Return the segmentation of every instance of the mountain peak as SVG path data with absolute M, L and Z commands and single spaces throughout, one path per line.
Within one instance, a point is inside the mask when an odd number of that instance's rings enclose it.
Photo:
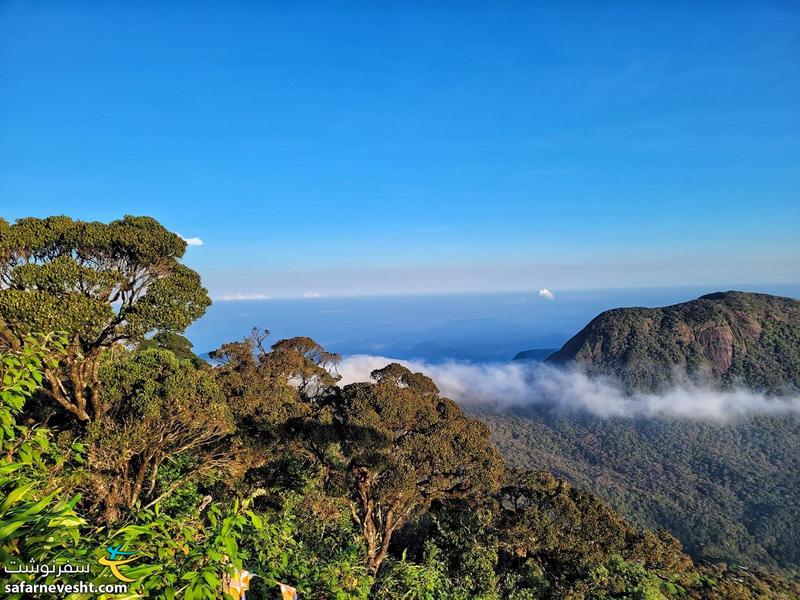
M 749 292 L 727 291 L 707 294 L 695 300 L 659 308 L 618 308 L 601 313 L 547 360 L 559 364 L 581 364 L 590 373 L 616 377 L 631 391 L 658 391 L 667 388 L 681 376 L 701 379 L 721 387 L 740 385 L 753 389 L 779 394 L 800 388 L 800 302 L 794 299 Z

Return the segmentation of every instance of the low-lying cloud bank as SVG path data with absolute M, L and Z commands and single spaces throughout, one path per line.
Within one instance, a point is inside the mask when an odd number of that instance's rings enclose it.
M 259 293 L 250 293 L 244 294 L 238 293 L 240 294 L 230 294 L 219 296 L 214 298 L 215 300 L 224 301 L 244 301 L 265 300 L 269 300 L 272 298 L 267 295 Z
M 452 362 L 433 364 L 368 355 L 354 355 L 343 359 L 338 369 L 342 378 L 341 385 L 370 379 L 370 372 L 396 361 L 414 371 L 421 371 L 433 379 L 444 395 L 462 404 L 486 404 L 502 407 L 537 405 L 556 407 L 571 411 L 584 411 L 600 417 L 671 417 L 721 421 L 759 414 L 800 413 L 800 397 L 774 397 L 742 389 L 723 391 L 696 384 L 685 384 L 677 386 L 664 393 L 627 395 L 609 379 L 590 377 L 581 371 L 561 368 L 539 363 L 507 363 L 475 364 Z

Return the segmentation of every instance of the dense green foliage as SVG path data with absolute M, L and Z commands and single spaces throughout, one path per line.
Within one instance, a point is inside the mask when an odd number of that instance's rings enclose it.
M 546 471 L 517 471 L 506 468 L 489 439 L 490 429 L 441 395 L 431 379 L 395 363 L 372 372 L 372 381 L 338 386 L 337 358 L 308 337 L 280 340 L 268 349 L 264 332 L 224 346 L 213 355 L 221 362 L 213 368 L 197 360 L 185 339 L 173 334 L 201 312 L 208 300 L 194 275 L 177 263 L 184 244 L 149 218 L 130 218 L 108 225 L 74 222 L 65 218 L 0 223 L 0 251 L 6 266 L 0 286 L 0 328 L 7 343 L 0 364 L 0 558 L 6 563 L 88 564 L 84 581 L 100 584 L 119 582 L 105 557 L 110 547 L 135 554 L 123 573 L 132 582 L 125 598 L 221 598 L 236 571 L 245 568 L 256 574 L 247 598 L 275 598 L 279 581 L 296 587 L 302 598 L 467 599 L 704 599 L 797 598 L 800 587 L 792 581 L 727 567 L 694 564 L 669 533 L 636 529 L 593 494 L 558 479 Z M 12 583 L 77 583 L 79 574 L 15 572 L 8 577 Z M 58 412 L 52 422 L 41 421 L 42 407 L 51 400 Z M 13 598 L 48 595 L 21 591 L 10 593 Z M 65 302 L 64 315 L 55 314 L 56 298 Z
M 492 491 L 500 471 L 500 458 L 488 442 L 489 432 L 485 424 L 465 416 L 455 403 L 438 395 L 438 390 L 429 378 L 394 363 L 372 373 L 375 383 L 352 384 L 342 389 L 342 410 L 338 416 L 340 457 L 336 458 L 351 496 L 359 500 L 352 505 L 353 513 L 364 532 L 370 558 L 369 567 L 375 573 L 388 552 L 392 534 L 435 502 L 453 498 L 462 498 Z
M 153 336 L 139 341 L 137 346 L 139 350 L 144 350 L 150 348 L 158 348 L 168 350 L 174 354 L 178 359 L 187 360 L 191 362 L 194 366 L 200 368 L 205 366 L 205 362 L 193 352 L 193 344 L 185 337 L 177 333 L 170 331 L 160 331 Z
M 101 370 L 104 397 L 109 409 L 88 426 L 88 435 L 93 499 L 103 507 L 105 521 L 115 521 L 121 507 L 133 508 L 139 503 L 148 506 L 187 483 L 224 471 L 231 463 L 230 443 L 225 439 L 233 430 L 233 418 L 225 398 L 209 370 L 195 368 L 193 361 L 181 360 L 169 350 L 148 348 L 134 353 L 126 353 L 109 359 Z M 180 473 L 176 472 L 167 486 L 159 479 L 160 468 L 169 460 L 174 464 L 177 457 L 182 458 Z
M 679 542 L 667 534 L 636 530 L 590 493 L 577 489 L 545 472 L 506 472 L 495 484 L 472 488 L 477 494 L 439 493 L 431 504 L 419 495 L 413 518 L 398 526 L 395 542 L 375 575 L 368 540 L 360 525 L 364 517 L 351 514 L 361 499 L 327 482 L 337 462 L 319 463 L 315 471 L 303 447 L 326 439 L 338 445 L 336 437 L 320 438 L 318 431 L 310 427 L 306 441 L 297 423 L 289 427 L 291 444 L 269 437 L 270 456 L 262 456 L 238 485 L 220 487 L 215 477 L 188 481 L 170 497 L 174 502 L 156 503 L 151 510 L 133 506 L 113 528 L 92 522 L 90 506 L 56 486 L 74 487 L 92 466 L 84 467 L 82 443 L 60 448 L 48 429 L 35 428 L 36 443 L 15 443 L 32 434 L 15 423 L 23 397 L 33 391 L 39 371 L 37 353 L 8 355 L 4 363 L 3 420 L 10 427 L 5 451 L 12 476 L 0 478 L 2 496 L 9 499 L 0 505 L 0 547 L 6 560 L 96 563 L 107 545 L 116 544 L 139 553 L 141 562 L 125 571 L 135 581 L 130 592 L 148 597 L 218 598 L 233 566 L 245 566 L 261 576 L 254 581 L 251 598 L 272 598 L 276 581 L 287 581 L 312 598 L 447 598 L 451 599 L 550 598 L 793 598 L 800 588 L 786 581 L 723 568 L 697 566 L 681 551 Z M 438 396 L 428 379 L 392 365 L 375 375 L 376 383 L 359 385 L 377 388 L 391 385 L 391 398 L 403 390 L 433 400 Z M 373 504 L 385 507 L 399 493 L 392 487 L 374 497 Z M 123 359 L 151 361 L 164 351 L 149 349 Z M 92 582 L 114 582 L 107 569 L 92 571 Z M 359 465 L 391 465 L 381 458 L 359 461 Z M 349 395 L 334 386 L 328 390 L 335 399 Z M 185 466 L 181 461 L 169 461 L 179 474 Z M 245 449 L 242 460 L 252 456 L 253 447 Z M 31 581 L 24 575 L 14 575 L 15 580 Z M 293 364 L 311 368 L 306 362 L 294 360 Z M 345 462 L 338 473 L 350 472 Z M 307 343 L 287 346 L 308 349 Z M 115 390 L 111 378 L 106 389 Z M 16 512 L 3 512 L 9 504 Z
M 494 439 L 510 462 L 521 468 L 546 468 L 577 484 L 589 487 L 633 522 L 644 527 L 665 527 L 683 541 L 692 555 L 709 560 L 798 571 L 800 567 L 800 539 L 797 528 L 800 505 L 800 419 L 794 416 L 761 416 L 728 423 L 659 419 L 607 419 L 588 416 L 565 415 L 529 408 L 503 414 L 484 412 L 479 416 L 492 425 Z
M 136 341 L 153 331 L 181 331 L 205 312 L 210 301 L 197 273 L 179 263 L 187 245 L 179 236 L 168 231 L 151 217 L 129 217 L 109 223 L 75 221 L 65 216 L 42 219 L 32 218 L 21 219 L 12 224 L 0 219 L 0 348 L 18 349 L 25 337 L 32 333 L 65 332 L 69 339 L 57 368 L 46 367 L 47 391 L 59 404 L 81 421 L 87 422 L 102 415 L 106 409 L 100 390 L 99 368 L 105 351 L 116 344 Z
M 264 441 L 271 450 L 278 449 L 321 470 L 322 491 L 342 498 L 365 539 L 369 571 L 375 574 L 388 553 L 393 533 L 436 502 L 449 498 L 463 497 L 490 490 L 500 471 L 499 455 L 488 443 L 489 431 L 483 423 L 466 417 L 454 402 L 442 397 L 430 378 L 394 363 L 371 374 L 375 382 L 352 384 L 340 389 L 326 366 L 338 358 L 323 351 L 314 341 L 304 337 L 280 341 L 267 353 L 256 336 L 243 344 L 228 344 L 218 356 L 225 357 L 225 365 L 218 370 L 218 377 L 244 422 L 248 437 Z
M 726 386 L 743 385 L 751 389 L 778 394 L 800 389 L 800 302 L 793 299 L 753 293 L 725 292 L 706 295 L 696 300 L 662 308 L 623 308 L 606 311 L 594 319 L 547 360 L 557 364 L 580 364 L 591 374 L 601 374 L 617 378 L 631 391 L 661 391 L 684 376 Z
M 4 355 L 0 369 L 0 419 L 3 423 L 2 454 L 5 460 L 0 467 L 0 559 L 6 565 L 34 563 L 94 565 L 85 581 L 100 584 L 118 583 L 107 567 L 97 567 L 108 545 L 118 545 L 124 550 L 137 550 L 140 560 L 124 572 L 135 581 L 128 596 L 113 597 L 218 598 L 222 596 L 222 581 L 247 558 L 257 561 L 262 578 L 272 584 L 277 577 L 302 576 L 312 589 L 329 590 L 331 598 L 347 587 L 358 589 L 358 577 L 365 571 L 352 541 L 338 552 L 326 545 L 324 550 L 333 558 L 321 566 L 315 564 L 316 553 L 303 547 L 299 535 L 307 530 L 296 526 L 299 511 L 294 511 L 288 497 L 279 512 L 258 515 L 249 508 L 254 495 L 242 501 L 230 498 L 223 503 L 210 503 L 210 498 L 173 506 L 171 512 L 163 512 L 157 503 L 153 509 L 138 508 L 127 513 L 125 522 L 112 529 L 92 522 L 90 505 L 82 508 L 79 495 L 70 495 L 67 488 L 73 488 L 85 473 L 84 445 L 76 442 L 66 447 L 59 446 L 53 431 L 41 426 L 32 429 L 17 424 L 25 401 L 41 382 L 45 357 L 57 352 L 59 344 L 48 341 L 47 345 L 29 342 L 18 352 Z M 75 576 L 58 577 L 52 574 L 37 579 L 23 573 L 5 577 L 3 583 L 77 583 Z M 31 594 L 19 593 L 9 597 L 22 598 Z M 336 579 L 345 578 L 346 586 Z M 333 539 L 329 532 L 324 541 Z M 70 598 L 87 597 L 74 594 Z
M 0 465 L 0 536 L 4 543 L 0 547 L 0 560 L 5 565 L 20 556 L 36 560 L 46 558 L 57 561 L 62 550 L 74 548 L 78 542 L 78 526 L 85 523 L 73 510 L 78 498 L 66 496 L 51 475 L 62 473 L 66 465 L 66 455 L 53 445 L 50 434 L 46 429 L 21 426 L 17 422 L 26 400 L 41 385 L 44 349 L 60 347 L 59 341 L 48 339 L 44 345 L 30 339 L 19 353 L 2 355 L 0 397 L 0 420 L 2 424 L 0 451 L 5 460 Z M 80 462 L 80 446 L 75 446 L 73 459 Z

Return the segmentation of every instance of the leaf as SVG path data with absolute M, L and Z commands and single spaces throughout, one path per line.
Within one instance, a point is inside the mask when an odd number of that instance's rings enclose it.
M 43 498 L 26 509 L 22 514 L 25 515 L 30 515 L 39 514 L 53 499 L 54 495 L 50 495 Z
M 263 520 L 260 516 L 256 514 L 251 512 L 249 515 L 254 528 L 257 530 L 263 530 Z
M 203 577 L 210 586 L 217 588 L 221 585 L 220 581 L 215 574 L 210 571 L 204 570 L 203 573 Z
M 27 494 L 34 486 L 36 482 L 31 482 L 31 483 L 21 486 L 10 492 L 6 499 L 0 505 L 0 512 L 4 512 Z
M 27 522 L 23 521 L 17 521 L 15 522 L 8 522 L 4 524 L 0 525 L 0 541 L 8 538 L 21 527 Z

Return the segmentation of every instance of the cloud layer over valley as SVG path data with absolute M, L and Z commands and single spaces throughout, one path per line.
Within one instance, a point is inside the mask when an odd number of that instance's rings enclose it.
M 673 388 L 663 394 L 643 394 L 627 395 L 609 379 L 589 377 L 580 371 L 560 368 L 540 363 L 490 363 L 476 364 L 453 362 L 437 364 L 400 360 L 370 355 L 355 355 L 344 358 L 339 366 L 339 372 L 342 376 L 341 385 L 361 381 L 368 381 L 370 372 L 392 362 L 399 362 L 414 371 L 421 371 L 433 379 L 444 395 L 463 404 L 489 404 L 500 408 L 536 405 L 557 407 L 570 411 L 584 411 L 600 417 L 672 417 L 723 421 L 751 415 L 800 413 L 800 397 L 773 397 L 743 389 L 720 391 L 707 386 L 688 383 Z

